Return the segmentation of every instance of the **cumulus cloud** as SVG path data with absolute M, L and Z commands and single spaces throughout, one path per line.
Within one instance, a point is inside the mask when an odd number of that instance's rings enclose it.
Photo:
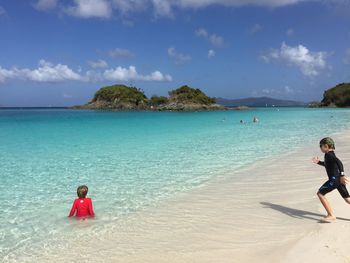
M 215 57 L 216 53 L 213 49 L 210 49 L 208 52 L 208 58 L 210 58 Z
M 344 63 L 346 64 L 350 64 L 350 48 L 348 48 L 345 52 Z
M 36 82 L 44 82 L 55 83 L 67 81 L 102 81 L 106 80 L 113 81 L 126 81 L 130 80 L 153 81 L 172 81 L 172 77 L 168 74 L 164 74 L 157 70 L 147 75 L 139 74 L 134 66 L 130 66 L 129 68 L 118 67 L 114 69 L 107 69 L 102 72 L 91 70 L 87 71 L 84 73 L 74 71 L 66 65 L 60 64 L 54 64 L 41 59 L 37 68 L 35 69 L 21 68 L 13 67 L 10 69 L 2 68 L 0 65 L 0 82 L 2 83 L 9 79 L 15 79 L 26 80 Z
M 103 76 L 106 80 L 115 81 L 128 81 L 132 80 L 153 81 L 172 81 L 172 77 L 168 74 L 164 75 L 159 71 L 155 71 L 148 75 L 143 75 L 138 73 L 135 67 L 136 66 L 129 66 L 129 68 L 120 67 L 120 66 L 113 69 L 109 69 L 104 71 Z
M 134 56 L 134 54 L 130 51 L 126 49 L 119 48 L 115 48 L 115 49 L 109 51 L 108 54 L 110 57 L 115 58 L 130 58 Z
M 16 75 L 16 70 L 14 69 L 10 70 L 3 68 L 0 66 L 0 83 L 6 82 L 4 81 L 10 78 L 14 78 Z
M 8 69 L 0 68 L 0 81 L 4 82 L 7 79 L 21 79 L 28 80 L 36 82 L 61 82 L 67 80 L 81 80 L 84 78 L 80 74 L 74 71 L 66 65 L 60 64 L 55 65 L 51 63 L 44 60 L 40 60 L 39 63 L 38 68 L 34 69 L 23 68 L 21 69 L 15 67 Z
M 280 49 L 275 49 L 271 50 L 267 53 L 260 57 L 267 63 L 274 61 L 279 61 L 279 62 L 298 67 L 302 73 L 306 76 L 313 77 L 319 75 L 320 70 L 325 69 L 327 65 L 326 59 L 328 55 L 327 52 L 311 52 L 309 49 L 302 45 L 294 46 L 296 47 L 289 46 L 283 42 Z
M 220 47 L 221 46 L 224 44 L 224 39 L 223 37 L 218 35 L 214 33 L 215 34 L 209 34 L 207 30 L 203 28 L 198 28 L 200 29 L 195 30 L 195 35 L 198 37 L 208 40 L 212 45 Z
M 188 62 L 192 59 L 190 55 L 183 54 L 178 52 L 177 51 L 174 47 L 170 47 L 169 49 L 168 47 L 168 53 L 169 57 L 175 62 L 175 64 L 181 65 L 179 64 L 184 64 Z
M 93 17 L 98 18 L 107 18 L 111 17 L 112 13 L 112 9 L 110 5 L 110 2 L 106 0 L 74 0 L 74 5 L 65 8 L 65 12 L 70 15 L 83 18 L 89 18 Z
M 40 11 L 44 11 L 51 10 L 56 8 L 58 3 L 58 0 L 38 0 L 34 5 L 35 8 Z
M 93 61 L 88 61 L 89 66 L 93 68 L 106 68 L 108 67 L 108 63 L 106 61 L 99 59 L 101 60 Z

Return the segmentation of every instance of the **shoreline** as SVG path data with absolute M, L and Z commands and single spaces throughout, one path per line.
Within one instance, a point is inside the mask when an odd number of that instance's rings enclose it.
M 310 143 L 289 153 L 285 153 L 267 160 L 261 160 L 234 173 L 219 175 L 201 186 L 158 204 L 152 207 L 134 214 L 105 233 L 97 236 L 98 240 L 86 240 L 83 247 L 79 247 L 79 252 L 70 250 L 69 241 L 53 254 L 49 253 L 39 255 L 32 261 L 39 262 L 64 262 L 77 256 L 85 260 L 91 259 L 95 262 L 259 262 L 314 262 L 315 256 L 312 252 L 318 251 L 317 238 L 322 235 L 329 239 L 329 224 L 323 225 L 317 223 L 324 216 L 315 192 L 326 179 L 325 170 L 311 163 L 311 156 L 321 155 L 317 146 Z M 333 135 L 338 146 L 337 152 L 347 168 L 350 164 L 349 160 L 350 144 L 345 143 L 350 140 L 350 128 Z M 339 220 L 330 226 L 339 233 L 339 227 L 344 228 L 346 221 Z M 336 201 L 331 200 L 337 212 L 343 201 L 334 193 Z M 350 214 L 340 212 L 339 217 L 350 218 Z M 309 253 L 304 252 L 312 247 Z M 333 250 L 340 250 L 337 246 Z

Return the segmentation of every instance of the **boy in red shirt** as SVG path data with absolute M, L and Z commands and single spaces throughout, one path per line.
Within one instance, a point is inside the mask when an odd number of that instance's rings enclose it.
M 75 216 L 74 215 L 76 211 L 76 217 L 84 218 L 85 217 L 93 217 L 94 215 L 93 207 L 92 206 L 92 202 L 91 198 L 86 198 L 86 196 L 88 192 L 88 188 L 86 185 L 82 185 L 77 188 L 77 192 L 78 198 L 74 200 L 74 202 L 70 212 L 69 217 Z

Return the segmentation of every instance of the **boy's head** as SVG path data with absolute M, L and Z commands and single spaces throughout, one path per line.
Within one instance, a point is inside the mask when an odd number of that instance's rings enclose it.
M 329 137 L 327 137 L 323 138 L 320 142 L 320 148 L 323 153 L 327 153 L 328 151 L 336 149 L 335 148 L 335 144 L 333 139 Z
M 77 194 L 79 198 L 85 198 L 88 192 L 88 187 L 85 185 L 81 185 L 83 186 L 79 186 L 77 189 Z

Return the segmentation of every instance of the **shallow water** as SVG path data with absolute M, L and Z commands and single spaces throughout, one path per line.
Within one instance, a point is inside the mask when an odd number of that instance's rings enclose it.
M 101 234 L 109 231 L 131 214 L 153 205 L 165 199 L 174 197 L 180 193 L 195 188 L 228 171 L 234 171 L 247 166 L 262 158 L 270 158 L 279 154 L 296 149 L 311 141 L 320 134 L 327 135 L 349 127 L 350 110 L 342 109 L 319 109 L 284 108 L 280 109 L 259 109 L 247 111 L 204 112 L 186 113 L 164 112 L 107 112 L 60 110 L 0 110 L 0 200 L 2 213 L 0 215 L 0 258 L 4 260 L 13 260 L 40 247 L 50 246 L 56 242 L 57 246 L 62 245 L 62 240 L 78 238 L 82 233 L 96 239 Z M 97 218 L 86 223 L 78 222 L 65 218 L 75 197 L 76 186 L 86 183 L 89 187 L 89 195 L 93 200 Z M 261 121 L 257 124 L 251 123 L 253 116 L 257 116 Z M 246 125 L 238 123 L 240 119 L 247 121 Z

